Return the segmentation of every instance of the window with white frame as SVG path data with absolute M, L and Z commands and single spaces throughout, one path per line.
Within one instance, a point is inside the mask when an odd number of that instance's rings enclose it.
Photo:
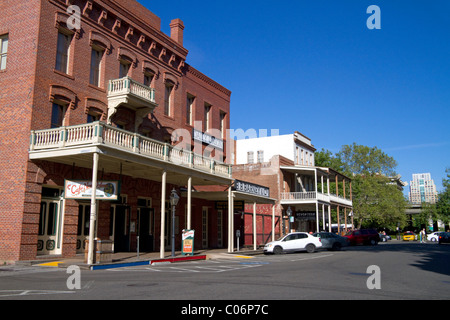
M 257 152 L 257 162 L 259 163 L 263 163 L 264 161 L 264 152 L 265 151 L 261 150 Z
M 252 151 L 248 152 L 247 153 L 247 163 L 249 164 L 253 164 L 254 162 L 254 152 Z
M 0 36 L 0 70 L 5 70 L 6 68 L 6 64 L 8 48 L 8 44 L 9 38 L 7 33 L 6 35 L 4 35 Z

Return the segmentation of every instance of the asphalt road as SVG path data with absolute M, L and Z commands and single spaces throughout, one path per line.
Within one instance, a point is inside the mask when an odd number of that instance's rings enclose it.
M 320 251 L 312 254 L 300 253 L 271 256 L 258 255 L 250 259 L 217 259 L 206 261 L 98 271 L 81 271 L 80 277 L 71 282 L 69 277 L 76 274 L 68 274 L 65 269 L 15 266 L 0 267 L 0 300 L 169 300 L 184 301 L 177 304 L 171 312 L 201 312 L 194 308 L 212 301 L 265 301 L 265 305 L 276 301 L 309 300 L 445 300 L 450 299 L 450 245 L 407 243 L 394 241 L 377 246 L 362 246 L 346 248 L 339 252 Z M 79 289 L 68 286 L 68 279 L 71 284 L 80 283 Z M 236 312 L 249 312 L 248 310 L 235 307 Z M 373 265 L 377 268 L 367 270 Z

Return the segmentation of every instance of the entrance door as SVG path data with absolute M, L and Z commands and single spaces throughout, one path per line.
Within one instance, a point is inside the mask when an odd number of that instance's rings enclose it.
M 78 218 L 77 241 L 77 253 L 84 253 L 85 251 L 85 240 L 89 240 L 90 218 L 90 208 L 91 208 L 90 204 L 80 204 L 79 207 Z
M 114 233 L 113 237 L 114 241 L 114 252 L 130 252 L 130 246 L 128 224 L 128 219 L 129 215 L 128 212 L 130 207 L 116 204 L 114 212 Z
M 61 253 L 61 228 L 60 205 L 60 200 L 42 200 L 41 204 L 40 213 L 39 223 L 38 242 L 38 255 L 52 255 Z
M 140 252 L 153 252 L 154 248 L 153 245 L 154 235 L 153 237 L 154 215 L 154 210 L 149 208 L 138 208 L 138 225 L 139 247 Z
M 209 244 L 208 237 L 208 207 L 203 207 L 202 210 L 202 248 L 204 249 L 208 248 Z

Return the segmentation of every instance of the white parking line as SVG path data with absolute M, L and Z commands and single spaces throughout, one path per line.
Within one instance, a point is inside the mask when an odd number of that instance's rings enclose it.
M 292 262 L 299 261 L 310 260 L 319 259 L 327 257 L 333 256 L 333 254 L 327 254 L 329 255 L 324 255 L 320 256 L 308 257 L 299 259 L 289 260 Z

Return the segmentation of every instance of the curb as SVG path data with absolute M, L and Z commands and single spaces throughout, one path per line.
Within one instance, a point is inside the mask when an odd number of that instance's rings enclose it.
M 205 254 L 200 256 L 178 257 L 173 258 L 150 260 L 139 261 L 123 262 L 117 262 L 94 265 L 81 264 L 77 264 L 77 266 L 84 270 L 89 270 L 93 271 L 100 270 L 116 269 L 119 268 L 141 266 L 159 264 L 167 264 L 180 262 L 206 260 L 207 256 Z M 72 264 L 62 263 L 57 266 L 60 268 L 68 268 Z

